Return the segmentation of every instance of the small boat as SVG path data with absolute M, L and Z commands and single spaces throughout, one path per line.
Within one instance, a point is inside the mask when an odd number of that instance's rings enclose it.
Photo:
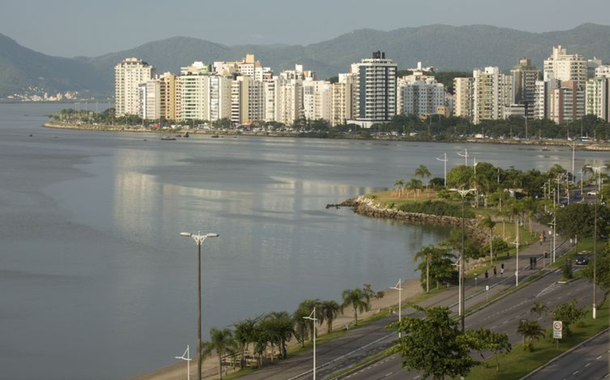
M 161 140 L 166 141 L 175 141 L 176 139 L 175 137 L 169 136 L 163 136 L 161 139 Z
M 185 132 L 184 136 L 182 137 L 187 138 L 189 138 L 190 134 L 189 136 L 189 132 Z
M 219 135 L 212 135 L 211 138 L 219 138 Z

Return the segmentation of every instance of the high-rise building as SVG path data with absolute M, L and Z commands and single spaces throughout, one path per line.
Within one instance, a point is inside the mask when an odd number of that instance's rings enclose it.
M 161 84 L 159 78 L 154 78 L 140 84 L 139 88 L 140 92 L 139 98 L 140 100 L 138 116 L 143 119 L 150 120 L 157 120 L 161 118 L 160 102 Z
M 544 61 L 544 72 L 552 72 L 555 79 L 562 81 L 574 81 L 581 86 L 585 85 L 587 78 L 587 61 L 580 55 L 576 54 L 568 55 L 567 50 L 561 46 L 553 47 L 553 54 Z
M 411 75 L 398 78 L 397 83 L 398 88 L 397 93 L 397 105 L 399 114 L 414 115 L 421 117 L 437 114 L 445 114 L 446 106 L 446 92 L 443 84 L 437 82 L 433 76 L 424 75 L 420 62 L 417 69 Z
M 177 76 L 168 72 L 167 72 L 158 77 L 160 85 L 159 99 L 160 117 L 169 120 L 173 121 L 177 120 Z
M 550 97 L 550 102 L 549 107 L 550 111 L 549 118 L 558 124 L 569 123 L 581 118 L 584 116 L 585 108 L 585 92 L 582 86 L 575 81 L 561 81 L 558 87 L 552 90 Z
M 331 101 L 331 85 L 329 81 L 318 81 L 309 79 L 303 80 L 303 114 L 306 119 L 313 120 L 323 119 L 329 121 L 330 121 L 331 117 L 332 99 Z
M 531 64 L 531 60 L 526 58 L 521 58 L 518 64 L 511 69 L 512 81 L 512 104 L 524 106 L 526 115 L 528 118 L 532 118 L 534 113 L 534 107 L 536 87 L 536 82 L 540 76 L 537 68 Z
M 179 80 L 180 120 L 184 121 L 193 120 L 204 120 L 212 122 L 225 118 L 232 118 L 232 78 L 210 72 L 210 67 L 200 62 L 195 62 L 192 66 L 182 68 Z
M 354 84 L 354 90 L 353 94 L 355 99 L 353 116 L 354 120 L 350 121 L 363 127 L 367 128 L 376 123 L 381 123 L 388 122 L 392 117 L 396 115 L 396 104 L 397 98 L 396 94 L 397 82 L 397 64 L 390 59 L 386 59 L 384 52 L 374 52 L 372 58 L 363 59 L 360 63 L 351 64 L 351 72 L 357 78 Z
M 353 85 L 356 77 L 352 74 L 338 74 L 338 82 L 331 84 L 331 112 L 330 121 L 332 126 L 342 125 L 347 123 L 347 121 L 353 118 L 352 106 L 353 100 Z
M 472 121 L 474 117 L 474 78 L 470 77 L 461 78 L 457 77 L 454 80 L 453 109 L 453 114 L 456 116 L 468 119 Z
M 551 114 L 550 106 L 551 102 L 550 98 L 556 88 L 560 87 L 560 81 L 555 79 L 552 72 L 543 72 L 543 79 L 536 81 L 535 87 L 534 116 L 535 119 L 549 119 Z
M 137 58 L 127 58 L 115 66 L 115 101 L 116 115 L 120 117 L 126 115 L 139 115 L 141 112 L 140 108 L 142 103 L 140 85 L 152 78 L 153 67 Z
M 594 115 L 608 122 L 610 121 L 610 66 L 598 66 L 595 71 L 595 77 L 588 80 L 586 87 L 586 115 Z
M 510 106 L 511 88 L 511 77 L 500 73 L 499 67 L 487 67 L 483 70 L 477 69 L 473 71 L 474 85 L 474 107 L 473 122 L 476 124 L 483 120 L 495 120 L 504 118 L 504 111 L 505 107 Z

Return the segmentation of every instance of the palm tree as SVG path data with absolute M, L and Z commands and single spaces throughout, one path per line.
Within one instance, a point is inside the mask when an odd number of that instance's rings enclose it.
M 321 304 L 319 299 L 308 299 L 310 300 L 305 300 L 300 303 L 297 310 L 302 310 L 304 316 L 309 316 L 314 309 L 316 309 L 316 314 L 315 318 L 319 320 L 322 318 L 321 313 Z M 314 332 L 315 331 L 314 326 L 314 322 L 310 320 L 304 320 L 307 324 L 307 328 L 310 333 L 310 339 L 313 340 Z
M 349 306 L 354 308 L 354 312 L 355 322 L 356 326 L 358 322 L 358 312 L 362 313 L 362 312 L 370 310 L 370 298 L 362 289 L 356 288 L 354 289 L 348 289 L 343 291 L 342 296 L 343 302 L 341 306 L 341 312 L 343 313 L 344 309 Z
M 431 173 L 426 166 L 420 164 L 416 169 L 414 173 L 414 176 L 420 178 L 423 184 L 424 177 L 428 178 L 429 179 L 431 175 Z M 426 187 L 427 189 L 427 184 Z
M 481 228 L 484 228 L 489 229 L 490 233 L 490 252 L 491 264 L 493 267 L 493 230 L 496 224 L 493 220 L 489 214 L 487 217 L 482 220 L 479 224 Z
M 548 312 L 548 308 L 545 303 L 540 301 L 535 301 L 530 311 L 530 313 L 535 313 L 539 315 L 537 316 L 542 316 L 542 314 Z
M 272 312 L 266 315 L 264 319 L 267 321 L 267 328 L 271 330 L 271 335 L 274 339 L 273 344 L 277 345 L 281 352 L 283 358 L 287 358 L 287 350 L 286 343 L 295 335 L 294 325 L 290 315 L 285 310 L 280 312 Z
M 414 259 L 415 261 L 423 259 L 427 260 L 426 261 L 426 293 L 429 293 L 430 275 L 430 266 L 435 249 L 434 245 L 430 245 L 421 248 L 420 251 L 415 254 Z
M 422 184 L 423 183 L 419 180 L 415 178 L 411 178 L 411 180 L 405 186 L 407 190 L 413 190 L 414 192 L 414 197 L 415 199 L 415 195 L 420 188 L 421 190 Z
M 394 187 L 396 188 L 397 192 L 397 196 L 400 197 L 402 193 L 402 191 L 404 187 L 405 182 L 404 179 L 400 179 L 396 181 L 395 180 Z
M 327 331 L 328 333 L 332 332 L 332 324 L 338 315 L 341 309 L 340 305 L 334 300 L 327 301 L 323 301 L 320 306 L 320 310 L 321 314 L 320 324 L 326 322 L 327 324 Z
M 234 332 L 234 338 L 237 344 L 241 357 L 240 364 L 240 368 L 244 368 L 246 363 L 245 360 L 245 352 L 247 349 L 249 344 L 254 342 L 254 335 L 259 319 L 245 319 L 245 320 L 238 322 L 234 324 L 235 331 Z
M 517 328 L 517 333 L 523 337 L 523 342 L 524 350 L 529 351 L 533 351 L 533 341 L 541 339 L 545 335 L 544 331 L 538 322 L 539 321 L 521 320 Z
M 222 380 L 222 358 L 226 352 L 235 346 L 235 342 L 233 338 L 233 332 L 227 328 L 220 330 L 211 327 L 210 332 L 210 341 L 202 342 L 202 355 L 207 356 L 211 354 L 214 350 L 216 353 L 218 358 L 219 372 L 219 378 Z

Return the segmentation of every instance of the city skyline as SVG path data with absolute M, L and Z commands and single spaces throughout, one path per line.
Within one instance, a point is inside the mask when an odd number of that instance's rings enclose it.
M 117 0 L 109 0 L 101 4 L 90 4 L 65 0 L 50 2 L 35 0 L 24 2 L 9 0 L 3 4 L 4 11 L 0 17 L 3 27 L 0 33 L 8 35 L 27 47 L 47 54 L 66 57 L 83 56 L 96 56 L 127 49 L 153 41 L 179 36 L 199 38 L 230 46 L 249 44 L 263 45 L 270 44 L 309 45 L 361 29 L 372 29 L 384 31 L 438 24 L 457 26 L 481 24 L 539 33 L 557 30 L 568 30 L 584 23 L 607 24 L 606 15 L 610 5 L 600 0 L 588 0 L 569 12 L 557 13 L 552 18 L 538 17 L 549 9 L 547 4 L 516 1 L 502 11 L 489 7 L 481 0 L 472 0 L 458 3 L 444 1 L 427 4 L 407 4 L 393 0 L 386 0 L 372 9 L 356 2 L 342 2 L 324 3 L 314 0 L 306 7 L 299 7 L 297 11 L 276 0 L 266 0 L 248 9 L 241 8 L 239 12 L 226 12 L 213 9 L 213 17 L 208 17 L 211 6 L 190 0 L 181 3 L 180 9 L 189 9 L 181 14 L 180 22 L 164 24 L 153 21 L 162 18 L 169 8 L 140 1 L 119 4 Z M 570 6 L 566 0 L 552 3 L 557 9 Z M 350 17 L 342 17 L 349 9 Z M 37 12 L 30 12 L 34 6 Z

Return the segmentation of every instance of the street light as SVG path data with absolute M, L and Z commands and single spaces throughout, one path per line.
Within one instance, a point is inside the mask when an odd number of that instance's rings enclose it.
M 311 320 L 313 323 L 313 380 L 316 380 L 316 323 L 318 319 L 316 317 L 316 307 L 314 307 L 313 310 L 309 316 L 303 318 L 307 320 Z
M 448 160 L 447 157 L 447 153 L 444 153 L 442 157 L 444 158 L 442 160 L 439 156 L 435 159 L 442 162 L 444 162 L 444 185 L 446 188 L 447 184 L 447 164 Z
M 516 248 L 516 262 L 515 275 L 516 281 L 515 286 L 518 287 L 519 285 L 519 237 L 519 227 L 517 227 L 517 235 L 516 240 L 511 244 L 514 244 Z
M 465 147 L 464 153 L 460 152 L 457 152 L 458 155 L 465 158 L 465 166 L 468 166 L 468 157 L 469 157 L 467 149 Z
M 190 380 L 190 361 L 192 360 L 190 357 L 190 349 L 188 345 L 185 351 L 182 356 L 178 357 L 175 357 L 176 359 L 186 361 L 187 363 L 187 380 Z
M 462 198 L 462 229 L 461 248 L 459 260 L 459 287 L 458 314 L 460 318 L 461 328 L 462 332 L 466 331 L 465 330 L 464 307 L 464 246 L 465 226 L 464 222 L 465 216 L 465 197 L 469 194 L 476 191 L 476 189 L 457 189 L 453 188 L 449 190 L 458 193 Z
M 197 364 L 198 362 L 197 379 L 201 380 L 201 370 L 202 362 L 201 347 L 202 343 L 201 320 L 201 247 L 203 242 L 208 238 L 219 237 L 219 234 L 215 233 L 210 233 L 203 235 L 199 231 L 197 235 L 187 232 L 183 232 L 179 234 L 183 237 L 192 237 L 197 244 L 198 252 L 198 316 L 197 320 L 198 324 L 198 338 L 197 353 L 198 357 Z
M 397 290 L 399 295 L 398 310 L 398 320 L 400 323 L 401 317 L 401 302 L 402 298 L 401 293 L 403 289 L 402 290 L 402 286 L 401 279 L 399 279 L 397 284 L 393 287 L 390 288 L 396 290 Z M 400 340 L 401 336 L 401 331 L 399 328 L 399 333 L 398 335 Z

